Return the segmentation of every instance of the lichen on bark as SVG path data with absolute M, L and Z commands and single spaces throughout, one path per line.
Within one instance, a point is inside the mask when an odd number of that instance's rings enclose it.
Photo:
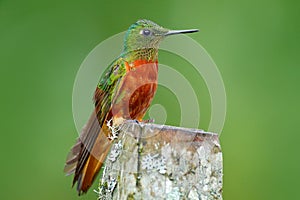
M 201 130 L 176 127 L 152 124 L 136 123 L 131 121 L 123 124 L 121 128 L 118 136 L 105 163 L 105 168 L 99 186 L 99 199 L 183 199 L 222 200 L 222 179 L 223 173 L 222 158 L 222 154 L 217 134 L 205 132 Z

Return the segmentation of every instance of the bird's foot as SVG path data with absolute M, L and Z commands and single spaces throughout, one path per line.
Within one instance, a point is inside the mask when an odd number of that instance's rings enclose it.
M 126 120 L 126 122 L 130 123 L 134 123 L 141 124 L 139 123 L 141 122 L 136 119 L 128 119 L 130 120 Z
M 140 124 L 141 123 L 154 123 L 155 120 L 154 119 L 140 120 L 134 119 L 130 119 L 132 120 L 125 120 L 128 122 Z
M 143 123 L 154 123 L 155 121 L 155 119 L 149 119 L 145 120 L 142 120 Z

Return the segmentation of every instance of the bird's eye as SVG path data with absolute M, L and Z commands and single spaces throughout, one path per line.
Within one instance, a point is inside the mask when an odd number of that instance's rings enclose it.
M 152 32 L 148 29 L 144 29 L 141 31 L 141 35 L 142 34 L 146 36 L 149 36 L 151 33 Z

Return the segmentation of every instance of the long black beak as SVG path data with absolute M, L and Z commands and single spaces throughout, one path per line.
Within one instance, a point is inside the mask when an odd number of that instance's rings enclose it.
M 196 29 L 191 29 L 187 30 L 170 30 L 164 35 L 166 36 L 178 34 L 182 34 L 189 33 L 197 32 L 200 30 Z

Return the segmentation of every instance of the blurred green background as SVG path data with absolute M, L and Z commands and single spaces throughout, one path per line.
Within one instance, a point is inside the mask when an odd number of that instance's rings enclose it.
M 227 118 L 221 137 L 222 148 L 224 153 L 224 200 L 234 200 L 299 199 L 300 160 L 299 151 L 299 93 L 300 11 L 300 3 L 295 1 L 271 0 L 240 1 L 236 0 L 226 1 L 213 0 L 209 1 L 156 0 L 148 1 L 123 1 L 117 2 L 105 0 L 99 1 L 32 1 L 16 1 L 0 0 L 0 37 L 1 137 L 0 142 L 1 154 L 0 187 L 1 199 L 65 199 L 78 199 L 75 189 L 71 189 L 71 177 L 65 177 L 62 171 L 67 153 L 77 136 L 72 116 L 72 89 L 75 77 L 80 65 L 89 52 L 98 44 L 110 36 L 125 30 L 138 19 L 148 18 L 166 27 L 175 28 L 200 28 L 201 32 L 190 36 L 205 47 L 218 66 L 223 78 L 227 94 Z M 193 77 L 193 72 L 188 70 L 181 72 L 189 78 L 189 72 L 192 84 L 198 84 L 201 110 L 201 128 L 206 129 L 210 116 L 209 95 L 203 81 Z M 173 95 L 160 86 L 155 101 L 164 103 L 168 112 L 168 124 L 177 125 L 179 115 L 176 100 L 167 100 Z M 161 52 L 160 60 L 180 69 L 179 64 L 188 65 L 185 61 L 175 58 L 170 61 L 167 53 Z M 80 199 L 96 200 L 96 195 L 91 191 Z

